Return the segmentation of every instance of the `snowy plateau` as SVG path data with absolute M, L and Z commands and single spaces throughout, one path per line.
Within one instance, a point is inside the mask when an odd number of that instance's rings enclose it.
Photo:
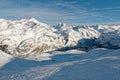
M 91 26 L 83 25 L 77 25 L 79 26 L 74 25 L 62 24 L 62 23 L 53 26 L 40 22 L 34 18 L 29 18 L 31 19 L 24 19 L 16 21 L 8 20 L 4 19 L 0 19 L 0 80 L 120 80 L 120 25 L 95 25 Z

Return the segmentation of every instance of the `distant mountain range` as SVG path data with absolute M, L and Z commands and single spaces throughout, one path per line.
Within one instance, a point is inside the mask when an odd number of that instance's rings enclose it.
M 100 47 L 116 49 L 119 49 L 120 47 L 120 25 L 105 25 L 87 26 L 82 25 L 84 26 L 77 25 L 79 26 L 73 25 L 69 25 L 61 23 L 57 25 L 51 26 L 44 23 L 40 22 L 34 18 L 29 18 L 31 19 L 24 19 L 17 21 L 8 20 L 4 19 L 0 19 L 0 49 L 4 51 L 5 52 L 18 57 L 23 57 L 27 56 L 41 53 L 56 50 L 63 50 L 77 48 L 81 48 L 85 50 L 94 49 L 92 48 Z

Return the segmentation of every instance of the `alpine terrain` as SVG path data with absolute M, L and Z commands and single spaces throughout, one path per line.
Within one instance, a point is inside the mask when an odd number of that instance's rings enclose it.
M 44 23 L 40 22 L 34 18 L 28 18 L 30 19 L 25 19 L 13 21 L 13 20 L 0 19 L 0 80 L 120 80 L 120 25 L 90 25 L 92 26 L 86 25 L 74 25 L 61 23 L 57 25 L 48 25 Z

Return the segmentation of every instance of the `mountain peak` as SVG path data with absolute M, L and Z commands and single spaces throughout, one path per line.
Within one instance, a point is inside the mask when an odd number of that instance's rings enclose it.
M 33 18 L 29 18 L 29 21 L 31 21 L 35 23 L 37 23 L 44 26 L 48 25 L 39 21 L 35 18 L 31 17 Z
M 37 19 L 33 18 L 29 18 L 29 21 L 36 22 L 34 23 L 39 23 L 39 21 Z
M 58 26 L 66 26 L 66 24 L 64 23 L 59 23 Z

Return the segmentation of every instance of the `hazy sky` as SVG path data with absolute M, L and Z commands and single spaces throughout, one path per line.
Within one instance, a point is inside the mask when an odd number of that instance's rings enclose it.
M 18 20 L 22 18 L 28 18 L 33 17 L 37 19 L 42 22 L 44 22 L 50 24 L 56 24 L 60 22 L 68 23 L 73 24 L 84 24 L 101 23 L 116 23 L 120 22 L 120 0 L 0 0 L 0 18 L 10 19 L 14 20 Z

